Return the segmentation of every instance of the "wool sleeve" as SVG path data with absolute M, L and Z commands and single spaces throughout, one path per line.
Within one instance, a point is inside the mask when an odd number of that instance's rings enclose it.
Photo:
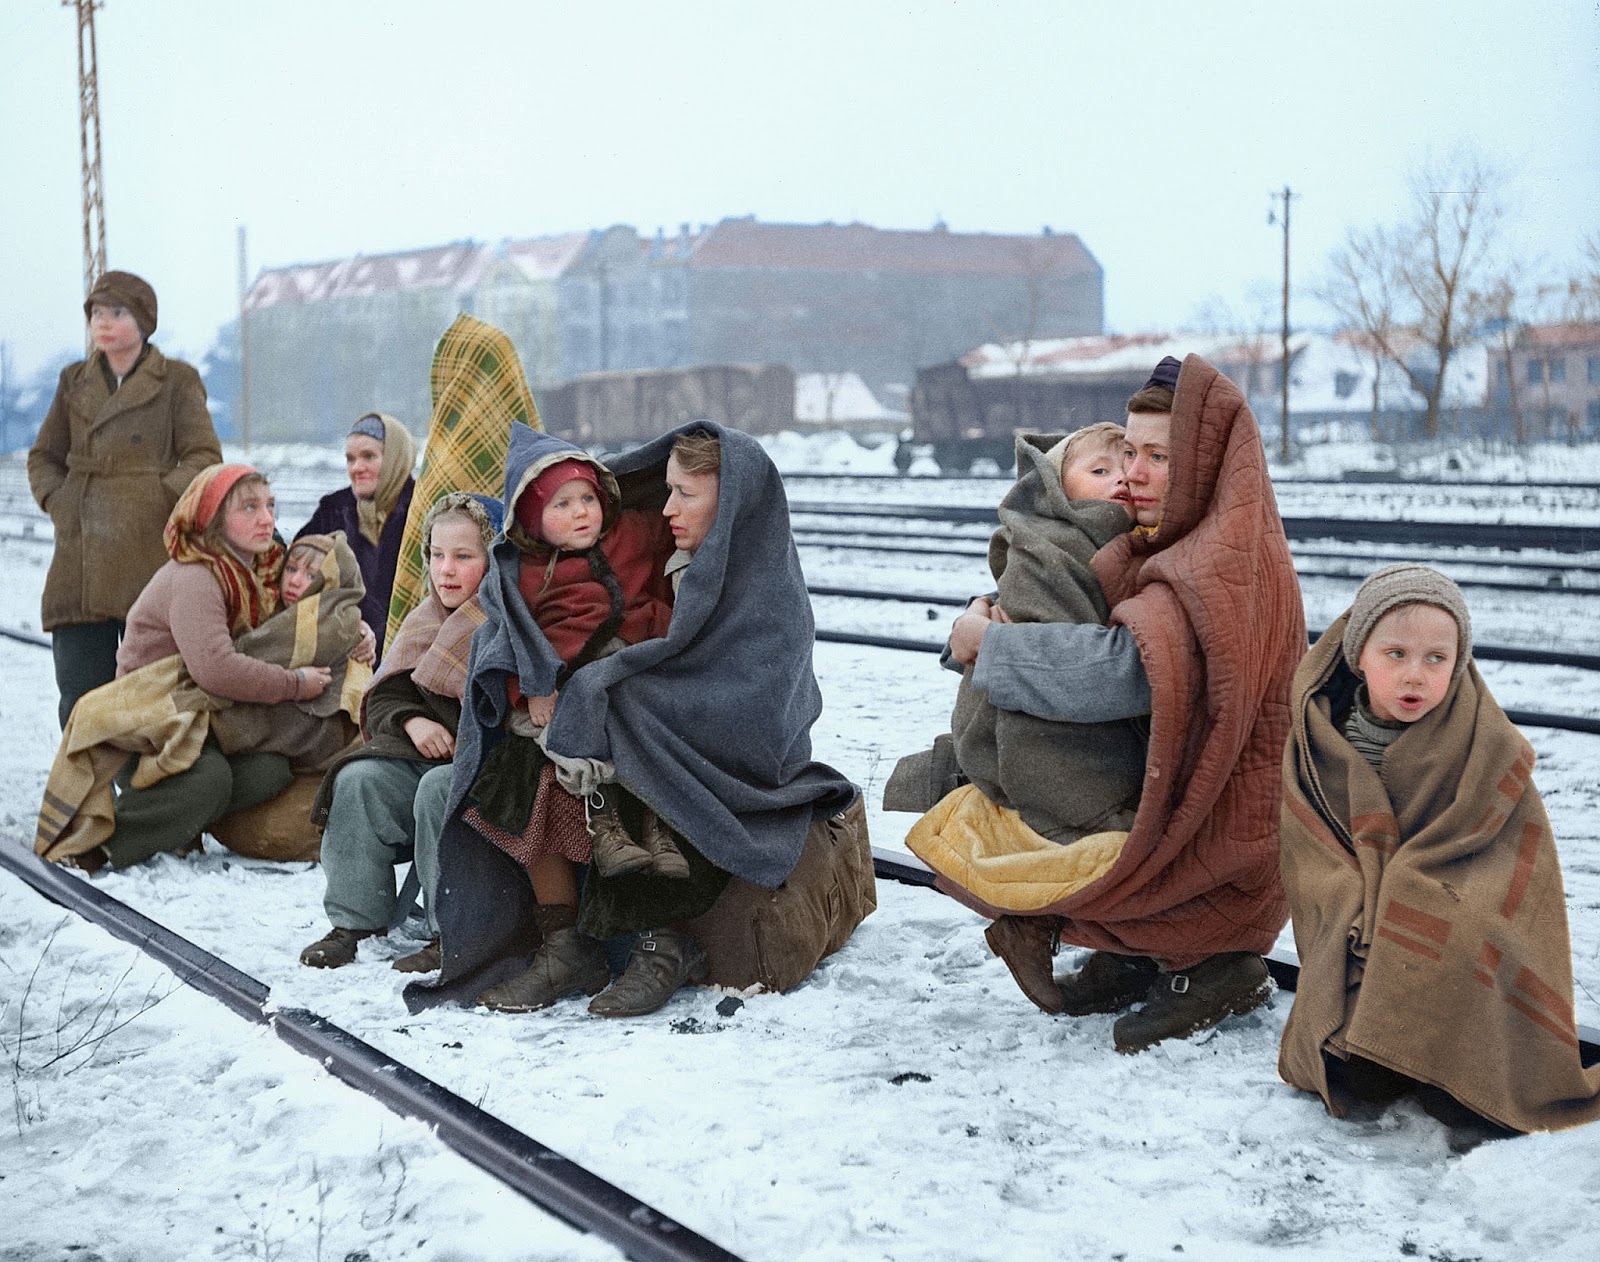
M 273 703 L 294 699 L 297 688 L 296 673 L 281 666 L 257 660 L 236 651 L 229 632 L 225 601 L 219 583 L 205 566 L 197 564 L 176 567 L 170 590 L 169 620 L 171 636 L 191 677 L 203 691 L 237 702 Z
M 1107 722 L 1150 714 L 1151 691 L 1135 640 L 1127 628 L 1077 623 L 1029 624 L 992 624 L 984 635 L 973 676 L 973 685 L 985 691 L 996 708 L 1029 714 L 1049 721 L 1084 723 Z
M 198 373 L 187 363 L 169 359 L 166 366 L 169 374 L 170 414 L 174 466 L 161 480 L 165 489 L 176 500 L 200 471 L 223 460 L 222 454 L 207 403 L 205 388 Z
M 62 370 L 51 405 L 28 455 L 28 475 L 33 496 L 41 509 L 47 512 L 50 498 L 66 479 L 66 460 L 70 444 L 69 409 L 66 402 L 69 386 L 68 377 L 82 365 L 74 365 Z

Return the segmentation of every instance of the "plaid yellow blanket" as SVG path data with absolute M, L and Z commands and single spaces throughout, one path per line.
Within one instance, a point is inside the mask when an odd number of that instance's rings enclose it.
M 425 563 L 421 553 L 422 523 L 429 508 L 440 495 L 453 490 L 475 492 L 497 499 L 502 494 L 511 425 L 518 423 L 543 428 L 515 348 L 504 332 L 463 312 L 439 339 L 430 373 L 433 407 L 423 457 L 402 539 L 383 642 L 389 643 L 422 597 Z

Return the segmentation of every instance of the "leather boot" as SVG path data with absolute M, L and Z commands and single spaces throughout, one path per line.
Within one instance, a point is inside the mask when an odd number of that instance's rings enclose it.
M 653 874 L 668 879 L 688 879 L 690 872 L 688 861 L 679 849 L 668 827 L 655 813 L 646 809 L 643 824 L 642 848 L 650 855 L 650 867 Z
M 563 905 L 540 905 L 533 915 L 544 938 L 527 970 L 482 992 L 476 1002 L 497 1011 L 517 1013 L 540 1010 L 567 996 L 581 993 L 592 996 L 603 989 L 611 977 L 604 944 L 576 929 L 577 908 Z
M 623 1017 L 644 1015 L 659 1010 L 686 982 L 705 982 L 709 972 L 706 954 L 694 938 L 683 932 L 657 928 L 641 934 L 622 973 L 611 986 L 595 997 L 589 1005 L 590 1013 L 607 1017 Z
M 600 875 L 607 877 L 619 876 L 649 868 L 652 863 L 651 854 L 634 840 L 625 829 L 613 803 L 608 803 L 598 791 L 587 800 L 588 830 L 591 837 L 591 861 Z
M 440 971 L 442 964 L 442 951 L 440 937 L 434 937 L 428 944 L 414 953 L 395 959 L 391 966 L 394 970 L 410 973 L 424 973 Z
M 1273 987 L 1262 957 L 1249 951 L 1216 954 L 1183 971 L 1159 975 L 1142 1007 L 1119 1018 L 1112 1029 L 1117 1052 L 1135 1053 L 1169 1038 L 1184 1038 L 1215 1025 L 1231 1015 L 1243 1015 L 1269 999 Z
M 1057 944 L 1056 935 L 1060 922 L 1059 917 L 1003 915 L 990 924 L 984 933 L 992 952 L 1002 960 L 1026 997 L 1047 1014 L 1057 1014 L 1063 1011 L 1061 994 L 1053 976 L 1053 958 Z
M 1146 996 L 1156 980 L 1159 969 L 1157 962 L 1147 957 L 1123 955 L 1106 951 L 1094 951 L 1081 969 L 1058 982 L 1063 1012 L 1075 1016 L 1121 1011 Z
M 333 927 L 324 937 L 304 948 L 300 954 L 300 962 L 307 966 L 325 968 L 338 968 L 349 964 L 356 959 L 359 941 L 377 935 L 379 931 Z

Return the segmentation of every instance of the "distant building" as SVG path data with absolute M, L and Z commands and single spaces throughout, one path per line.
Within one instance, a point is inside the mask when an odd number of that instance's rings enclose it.
M 1566 323 L 1525 327 L 1490 341 L 1488 354 L 1492 369 L 1489 407 L 1507 433 L 1528 439 L 1547 438 L 1575 439 L 1600 434 L 1600 323 Z
M 474 243 L 262 271 L 246 299 L 252 439 L 334 441 L 363 410 L 391 411 L 421 434 L 430 409 L 428 371 L 435 341 L 461 310 L 504 328 L 517 347 L 535 393 L 589 373 L 759 363 L 783 364 L 798 374 L 854 374 L 879 399 L 903 392 L 918 368 L 953 357 L 977 342 L 1098 333 L 1103 325 L 1103 274 L 1076 235 L 1046 231 L 1036 236 L 881 230 L 861 224 L 763 224 L 750 217 L 644 238 L 630 226 L 483 246 Z

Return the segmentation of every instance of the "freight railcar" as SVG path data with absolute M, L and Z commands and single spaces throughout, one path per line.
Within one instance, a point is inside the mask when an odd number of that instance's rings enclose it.
M 612 371 L 585 375 L 537 394 L 542 423 L 552 432 L 584 446 L 612 450 L 635 446 L 690 420 L 709 420 L 758 435 L 794 428 L 796 382 L 791 368 L 776 364 L 716 365 L 664 370 Z

